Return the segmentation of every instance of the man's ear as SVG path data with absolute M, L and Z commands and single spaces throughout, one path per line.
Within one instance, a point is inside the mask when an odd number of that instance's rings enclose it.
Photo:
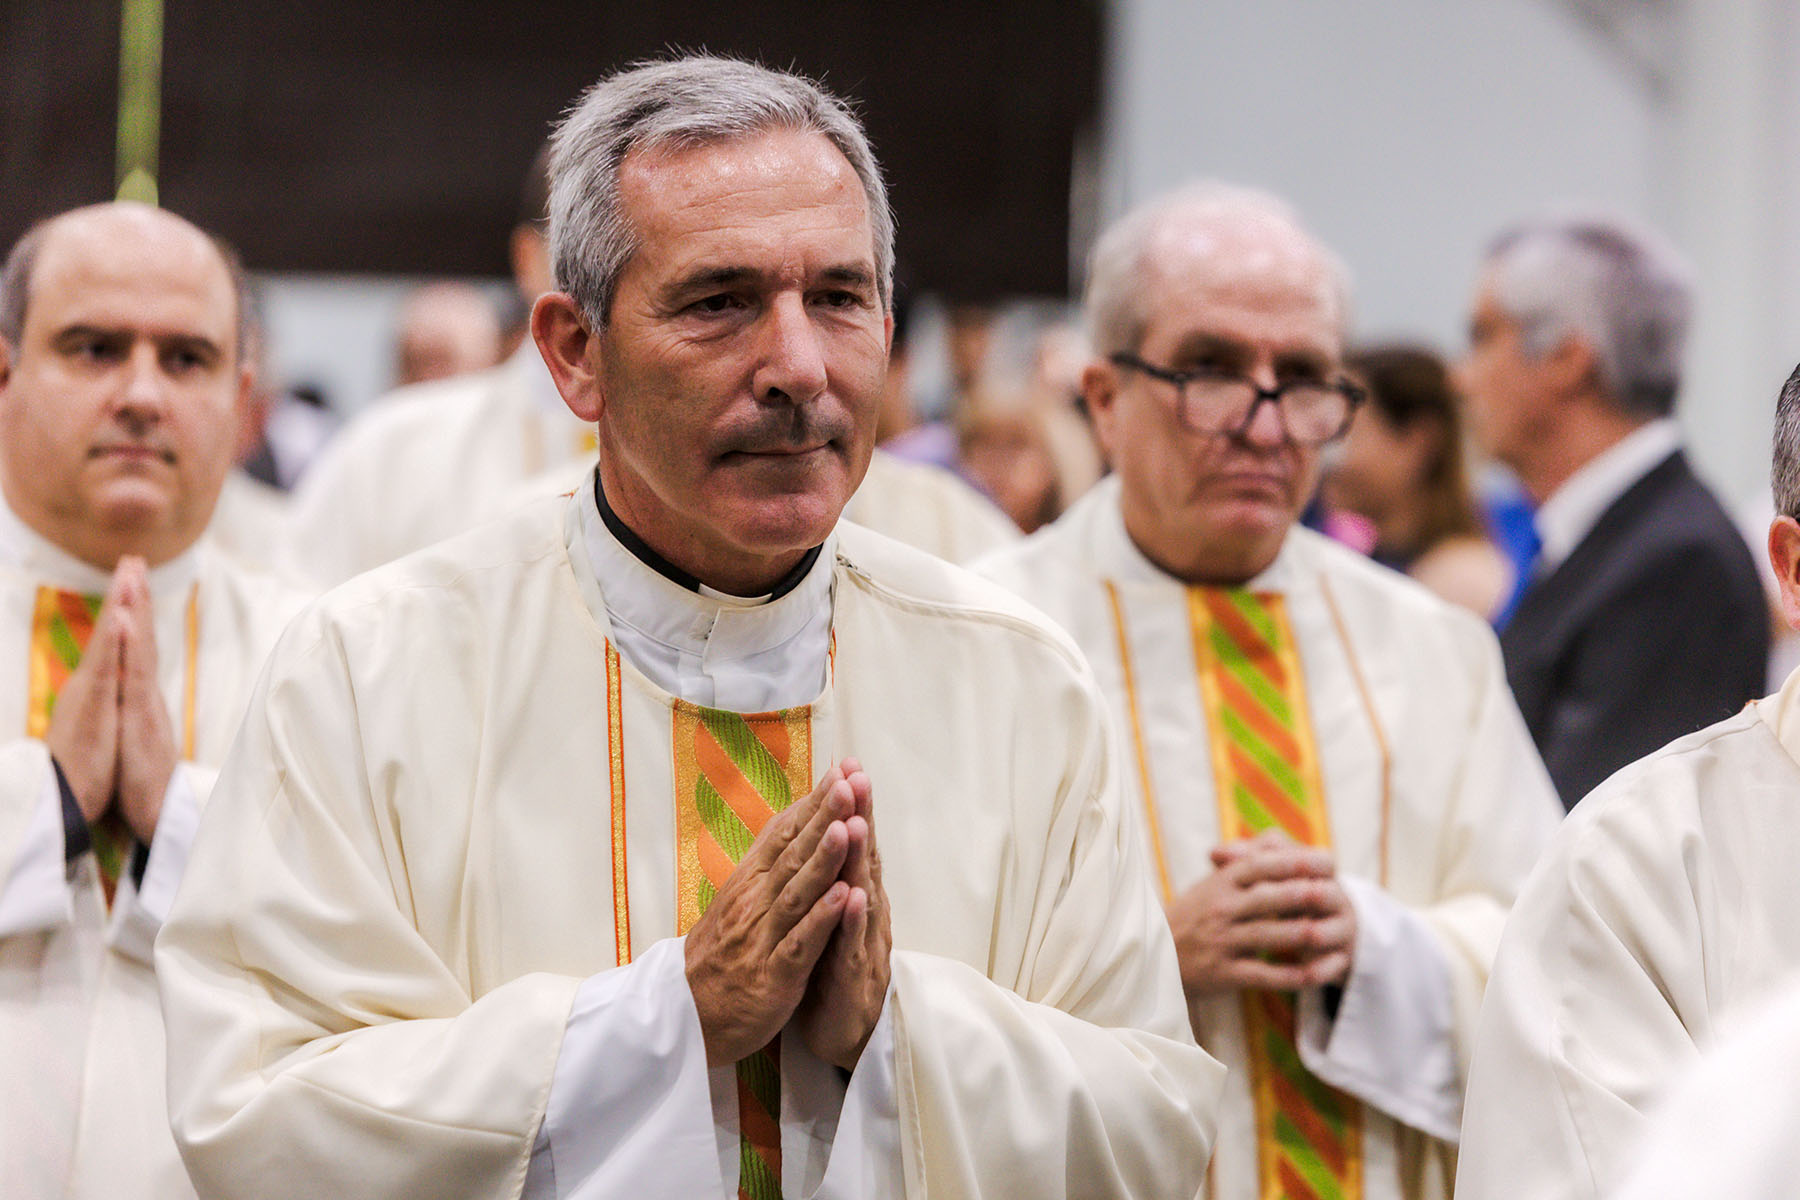
M 601 384 L 590 354 L 598 335 L 589 329 L 585 315 L 576 301 L 566 293 L 548 292 L 538 297 L 532 308 L 530 327 L 532 336 L 559 392 L 568 408 L 584 422 L 598 422 L 603 406 Z
M 1083 369 L 1080 379 L 1081 393 L 1103 451 L 1109 463 L 1115 459 L 1115 441 L 1118 436 L 1116 407 L 1120 385 L 1120 372 L 1115 365 L 1104 360 L 1094 360 Z
M 1601 385 L 1597 358 L 1592 344 L 1582 335 L 1571 332 L 1563 335 L 1541 361 L 1558 394 L 1567 395 L 1598 389 Z
M 1771 522 L 1768 537 L 1768 557 L 1779 587 L 1779 604 L 1783 617 L 1790 628 L 1800 629 L 1800 523 L 1790 516 L 1780 515 Z

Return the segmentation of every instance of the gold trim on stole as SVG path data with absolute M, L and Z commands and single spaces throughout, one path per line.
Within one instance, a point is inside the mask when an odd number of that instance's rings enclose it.
M 1160 819 L 1155 799 L 1135 682 L 1135 677 L 1121 601 L 1112 580 L 1102 580 L 1109 601 L 1117 640 L 1122 672 L 1123 688 L 1125 692 L 1149 838 L 1165 905 L 1174 900 L 1173 886 L 1161 832 Z
M 699 841 L 703 826 L 697 804 L 699 772 L 695 739 L 702 720 L 703 707 L 677 698 L 672 701 L 671 746 L 674 764 L 674 796 L 676 836 L 676 906 L 678 935 L 686 933 L 701 916 L 700 885 L 705 876 L 700 862 Z M 789 709 L 739 715 L 752 728 L 780 721 L 789 739 L 789 751 L 784 769 L 793 801 L 807 796 L 813 788 L 812 769 L 811 706 L 801 706 Z
M 609 639 L 605 647 L 607 682 L 609 780 L 611 822 L 610 827 L 614 910 L 616 964 L 622 966 L 632 962 L 627 863 L 624 756 L 622 725 L 622 691 L 620 658 Z
M 187 761 L 195 760 L 197 736 L 197 688 L 200 616 L 199 611 L 198 581 L 191 586 L 185 614 L 186 654 L 185 667 L 186 675 L 183 692 L 183 744 L 182 757 Z

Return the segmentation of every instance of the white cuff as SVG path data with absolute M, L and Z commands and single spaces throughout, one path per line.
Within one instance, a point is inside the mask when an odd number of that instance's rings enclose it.
M 895 1082 L 894 994 L 891 981 L 882 1012 L 845 1089 L 830 1148 L 828 1164 L 815 1191 L 800 1193 L 812 1200 L 901 1200 L 904 1194 L 900 1128 Z M 791 1136 L 784 1130 L 783 1147 L 786 1155 Z
M 73 918 L 73 905 L 68 880 L 61 793 L 52 764 L 45 755 L 39 794 L 13 860 L 12 868 L 0 890 L 0 937 L 39 932 L 68 923 Z
M 165 919 L 185 869 L 199 822 L 199 792 L 209 790 L 216 771 L 179 762 L 170 777 L 150 847 L 141 886 L 126 872 L 118 883 L 108 940 L 118 953 L 150 965 L 154 940 Z
M 1441 1140 L 1456 1142 L 1460 1125 L 1462 1095 L 1455 1052 L 1451 974 L 1444 953 L 1426 921 L 1379 887 L 1362 879 L 1339 875 L 1356 915 L 1357 935 L 1352 967 L 1334 1020 L 1326 1014 L 1320 988 L 1301 993 L 1298 1012 L 1298 1047 L 1303 1063 L 1314 1075 L 1403 1123 Z
M 524 1197 L 578 1200 L 694 1200 L 727 1195 L 717 1153 L 704 1040 L 686 977 L 684 938 L 656 942 L 634 963 L 589 977 L 578 989 L 565 1030 L 542 1123 L 527 1174 Z

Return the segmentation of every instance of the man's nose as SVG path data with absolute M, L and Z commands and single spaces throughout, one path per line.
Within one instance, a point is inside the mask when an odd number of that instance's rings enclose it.
M 808 311 L 803 297 L 797 294 L 783 294 L 773 301 L 764 320 L 764 344 L 753 385 L 758 399 L 805 404 L 817 398 L 827 387 L 827 374 L 821 333 Z
M 159 419 L 167 407 L 170 382 L 155 347 L 147 344 L 133 346 L 122 367 L 124 376 L 117 398 L 117 405 L 121 415 L 138 421 Z
M 1260 450 L 1275 450 L 1280 448 L 1289 440 L 1286 425 L 1286 417 L 1280 401 L 1266 393 L 1259 399 L 1249 422 L 1243 429 L 1240 436 L 1245 443 Z

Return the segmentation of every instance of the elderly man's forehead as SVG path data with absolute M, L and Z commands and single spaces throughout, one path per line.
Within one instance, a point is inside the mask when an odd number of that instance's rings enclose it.
M 1223 281 L 1240 279 L 1308 286 L 1321 281 L 1330 284 L 1333 271 L 1324 249 L 1303 230 L 1272 215 L 1227 211 L 1204 211 L 1174 216 L 1160 224 L 1149 241 L 1147 258 L 1150 263 L 1180 264 L 1192 268 L 1203 268 L 1210 277 Z

